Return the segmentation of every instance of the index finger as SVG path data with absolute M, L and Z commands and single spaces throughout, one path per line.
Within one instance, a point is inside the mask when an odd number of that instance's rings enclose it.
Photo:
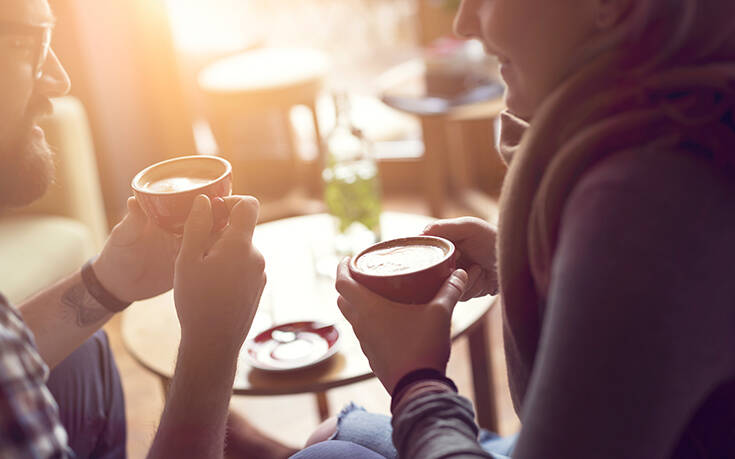
M 225 202 L 228 212 L 231 212 L 235 206 L 237 204 L 245 198 L 249 197 L 245 195 L 229 195 L 231 196 L 222 197 Z
M 461 241 L 473 235 L 474 233 L 473 229 L 477 223 L 473 217 L 462 217 L 460 218 L 439 220 L 427 225 L 423 232 L 427 235 L 443 237 L 452 241 L 457 242 Z
M 206 195 L 198 195 L 193 204 L 189 215 L 185 224 L 180 254 L 186 257 L 193 258 L 201 258 L 206 251 L 207 241 L 211 233 L 213 223 L 211 203 L 209 199 Z
M 254 229 L 257 222 L 259 210 L 259 203 L 254 197 L 246 196 L 240 196 L 230 200 L 233 205 L 230 212 L 230 220 L 229 224 L 224 231 L 223 237 L 244 237 L 249 241 L 252 237 Z

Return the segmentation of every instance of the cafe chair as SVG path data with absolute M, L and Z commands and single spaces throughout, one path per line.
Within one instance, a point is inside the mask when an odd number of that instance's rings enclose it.
M 261 222 L 301 214 L 321 211 L 320 199 L 309 199 L 321 195 L 321 172 L 324 156 L 320 140 L 321 135 L 316 105 L 330 66 L 329 58 L 325 53 L 312 49 L 286 48 L 261 48 L 218 60 L 202 70 L 197 81 L 205 101 L 207 118 L 221 155 L 233 164 L 233 189 L 234 193 L 254 195 L 262 202 Z M 292 109 L 303 106 L 310 112 L 316 143 L 313 149 L 316 155 L 305 155 L 300 150 L 291 120 Z
M 108 231 L 93 145 L 86 113 L 80 101 L 71 96 L 53 100 L 54 113 L 41 122 L 48 142 L 55 154 L 56 179 L 49 187 L 44 197 L 29 206 L 0 214 L 0 290 L 13 304 L 19 302 L 77 270 L 102 247 Z

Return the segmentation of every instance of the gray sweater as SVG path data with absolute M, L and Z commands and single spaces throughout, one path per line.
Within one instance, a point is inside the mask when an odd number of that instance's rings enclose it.
M 526 394 L 521 394 L 523 428 L 514 457 L 735 458 L 735 173 L 721 169 L 695 151 L 662 151 L 644 150 L 621 153 L 607 158 L 585 174 L 566 204 L 553 263 L 551 286 L 547 302 L 540 308 L 541 322 L 536 355 Z M 402 457 L 424 458 L 487 457 L 478 447 L 472 411 L 467 400 L 448 391 L 440 394 L 425 394 L 402 402 L 400 411 L 394 414 L 394 442 Z

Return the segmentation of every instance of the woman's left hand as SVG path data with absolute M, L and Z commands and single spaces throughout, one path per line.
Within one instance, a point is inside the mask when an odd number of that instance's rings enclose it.
M 464 291 L 468 277 L 465 271 L 457 270 L 447 279 L 432 301 L 423 305 L 404 304 L 391 301 L 369 290 L 351 277 L 349 270 L 349 258 L 340 263 L 337 274 L 336 288 L 339 294 L 338 305 L 343 315 L 350 322 L 373 371 L 390 394 L 402 376 L 416 369 L 429 368 L 445 373 L 451 349 L 450 330 L 452 312 Z

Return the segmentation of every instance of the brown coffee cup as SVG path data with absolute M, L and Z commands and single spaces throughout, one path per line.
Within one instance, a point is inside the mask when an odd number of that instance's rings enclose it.
M 429 302 L 436 294 L 444 282 L 456 268 L 456 249 L 452 242 L 443 238 L 431 236 L 414 236 L 380 242 L 364 250 L 350 260 L 349 267 L 352 277 L 372 291 L 392 301 L 409 304 L 421 304 Z
M 223 198 L 232 195 L 232 167 L 227 160 L 215 156 L 199 155 L 174 158 L 149 166 L 136 175 L 132 182 L 132 186 L 136 199 L 148 217 L 165 230 L 175 234 L 181 234 L 195 198 L 202 193 L 212 199 L 215 231 L 221 230 L 228 222 L 228 212 Z

